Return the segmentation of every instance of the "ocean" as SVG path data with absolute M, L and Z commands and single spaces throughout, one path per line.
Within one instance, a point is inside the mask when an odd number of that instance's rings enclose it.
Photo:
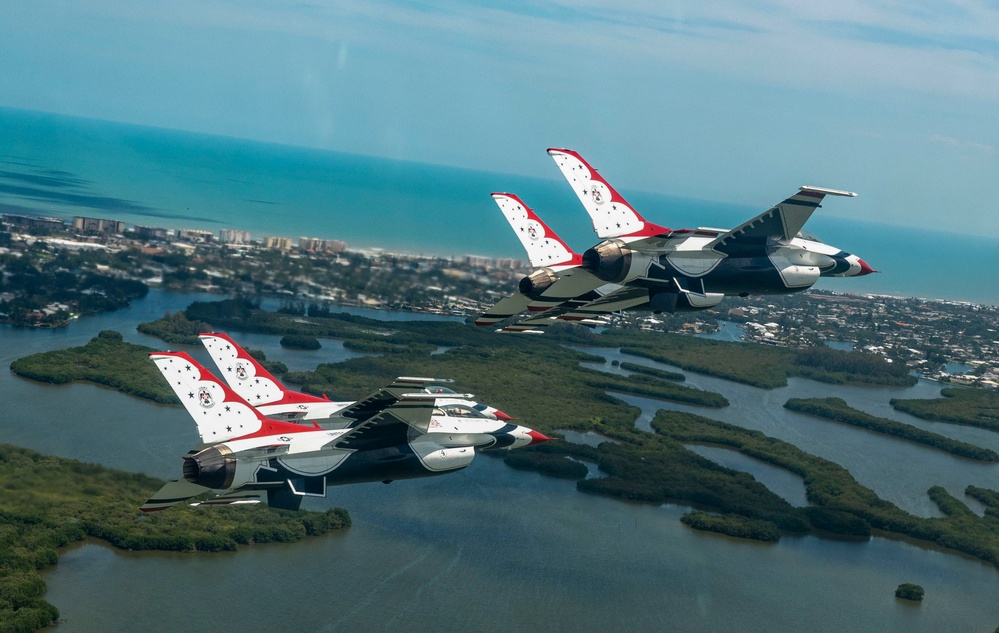
M 554 166 L 542 179 L 296 147 L 28 111 L 0 108 L 0 212 L 71 218 L 78 215 L 115 219 L 137 225 L 217 231 L 224 228 L 247 230 L 256 240 L 266 236 L 313 237 L 344 240 L 350 247 L 439 256 L 477 255 L 527 259 L 489 195 L 496 190 L 517 193 L 580 253 L 597 241 L 582 208 Z M 812 216 L 807 228 L 829 243 L 861 256 L 881 273 L 861 278 L 821 280 L 817 288 L 865 294 L 884 294 L 999 304 L 999 240 L 995 236 L 948 233 L 944 225 L 930 228 L 900 227 L 836 217 L 835 209 L 851 201 L 837 200 Z M 621 189 L 621 193 L 648 219 L 669 227 L 733 226 L 761 212 L 764 208 Z M 798 183 L 789 184 L 789 191 L 774 191 L 773 204 L 789 194 Z

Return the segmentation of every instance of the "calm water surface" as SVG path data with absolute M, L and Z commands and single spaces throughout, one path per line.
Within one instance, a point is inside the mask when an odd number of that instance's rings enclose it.
M 677 520 L 686 507 L 631 504 L 577 493 L 574 484 L 509 469 L 498 460 L 481 456 L 465 471 L 431 479 L 330 488 L 328 499 L 306 499 L 310 510 L 337 505 L 349 508 L 355 524 L 346 531 L 292 545 L 246 547 L 236 554 L 194 555 L 119 552 L 94 542 L 68 549 L 47 577 L 47 598 L 62 611 L 61 632 L 172 631 L 203 627 L 213 630 L 387 631 L 404 629 L 456 631 L 830 631 L 992 631 L 999 622 L 999 571 L 976 560 L 881 537 L 862 544 L 807 537 L 786 537 L 777 545 L 762 545 L 688 530 Z M 906 389 L 849 389 L 796 380 L 785 390 L 765 391 L 688 374 L 691 384 L 723 392 L 734 404 L 723 411 L 692 410 L 760 430 L 847 465 L 862 482 L 909 510 L 933 514 L 923 498 L 930 483 L 942 483 L 958 494 L 968 482 L 999 489 L 995 469 L 807 417 L 789 418 L 780 405 L 792 394 L 838 394 L 855 406 L 882 415 L 890 396 L 933 397 L 936 385 Z M 0 389 L 6 402 L 0 421 L 2 440 L 50 453 L 165 477 L 176 476 L 182 455 L 195 441 L 194 430 L 183 409 L 151 405 L 93 385 L 43 386 L 0 372 Z M 193 297 L 154 292 L 125 312 L 83 319 L 53 333 L 0 328 L 0 360 L 6 363 L 27 353 L 82 344 L 102 329 L 118 329 L 131 341 L 165 347 L 134 332 L 134 324 L 186 306 Z M 310 357 L 280 348 L 273 337 L 246 338 L 295 369 L 344 355 L 332 344 Z M 893 598 L 894 588 L 903 581 L 923 584 L 928 598 L 917 608 Z

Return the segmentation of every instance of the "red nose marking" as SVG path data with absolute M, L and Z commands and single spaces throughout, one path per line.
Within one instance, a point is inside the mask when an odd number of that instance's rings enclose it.
M 533 439 L 528 446 L 538 444 L 552 439 L 537 431 L 532 430 L 527 434 Z

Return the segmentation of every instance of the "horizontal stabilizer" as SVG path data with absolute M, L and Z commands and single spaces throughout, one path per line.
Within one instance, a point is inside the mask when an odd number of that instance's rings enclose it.
M 144 512 L 159 511 L 198 496 L 210 490 L 209 488 L 192 483 L 185 480 L 172 480 L 167 483 L 141 506 L 140 510 Z
M 526 310 L 531 301 L 529 297 L 520 293 L 517 293 L 503 299 L 477 318 L 475 322 L 475 326 L 484 326 L 493 325 L 508 318 L 512 317 Z

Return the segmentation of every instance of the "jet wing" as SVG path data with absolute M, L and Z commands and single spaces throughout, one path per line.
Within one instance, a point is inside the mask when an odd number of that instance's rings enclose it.
M 500 329 L 500 332 L 543 333 L 543 329 L 559 320 L 581 323 L 591 325 L 600 325 L 600 317 L 619 311 L 629 309 L 649 303 L 649 292 L 647 288 L 607 284 L 600 289 L 566 301 L 554 307 Z
M 340 416 L 359 421 L 366 420 L 398 402 L 403 394 L 418 390 L 429 384 L 449 383 L 454 381 L 448 379 L 417 377 L 398 377 L 391 384 L 356 402 L 339 412 Z
M 826 195 L 853 196 L 858 194 L 851 192 L 806 186 L 802 186 L 797 193 L 752 219 L 718 237 L 705 247 L 727 255 L 765 247 L 772 241 L 787 243 L 796 236 Z
M 358 422 L 347 431 L 325 447 L 337 450 L 372 450 L 405 444 L 414 432 L 427 433 L 433 412 L 436 406 L 437 394 L 415 393 L 400 394 L 398 401 L 365 420 Z M 472 394 L 466 394 L 462 397 L 472 398 Z
M 649 292 L 648 288 L 636 286 L 620 286 L 616 289 L 598 298 L 580 305 L 567 307 L 563 314 L 557 316 L 557 318 L 570 321 L 583 321 L 604 315 L 641 306 L 649 301 Z

